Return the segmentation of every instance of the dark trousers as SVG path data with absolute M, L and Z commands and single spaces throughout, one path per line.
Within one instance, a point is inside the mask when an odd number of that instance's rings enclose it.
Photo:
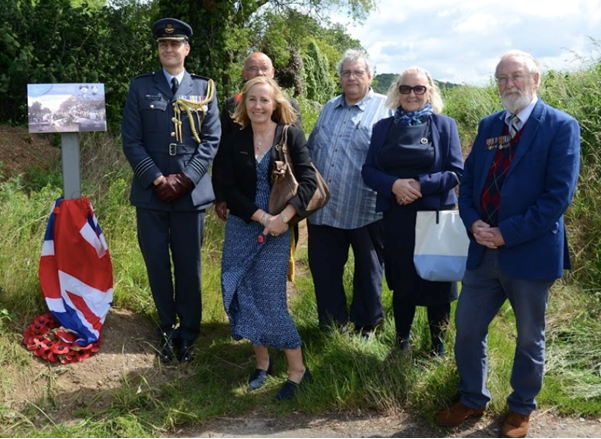
M 450 319 L 450 311 L 451 307 L 450 303 L 445 303 L 440 305 L 427 306 L 427 312 L 431 341 L 431 348 L 434 353 L 440 354 L 444 353 L 444 338 Z M 393 305 L 395 322 L 397 337 L 397 342 L 400 343 L 408 341 L 416 310 L 416 305 L 399 300 L 399 296 L 393 291 Z
M 146 265 L 150 287 L 158 313 L 162 332 L 170 337 L 194 341 L 199 335 L 202 311 L 201 292 L 201 247 L 204 224 L 204 212 L 169 212 L 137 208 L 138 241 Z
M 358 328 L 375 326 L 383 320 L 383 308 L 381 300 L 382 283 L 384 266 L 383 251 L 383 228 L 381 220 L 360 228 L 349 230 L 325 226 L 308 224 L 308 250 L 309 264 L 314 283 L 320 325 L 335 324 L 341 327 L 349 322 L 349 314 L 343 280 L 344 269 L 349 257 L 349 246 L 353 251 L 355 264 L 353 279 L 353 296 L 350 308 L 350 321 Z

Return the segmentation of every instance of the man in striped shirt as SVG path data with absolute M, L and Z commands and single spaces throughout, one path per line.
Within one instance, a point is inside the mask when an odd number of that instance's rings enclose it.
M 382 215 L 375 210 L 376 193 L 365 185 L 361 176 L 361 171 L 369 147 L 373 125 L 381 119 L 393 115 L 385 106 L 386 96 L 374 92 L 371 87 L 373 69 L 366 53 L 355 50 L 347 50 L 338 64 L 337 68 L 343 93 L 326 103 L 309 138 L 308 147 L 315 165 L 326 179 L 331 191 L 331 199 L 327 205 L 308 219 L 308 247 L 309 263 L 314 282 L 320 325 L 346 326 L 349 322 L 353 323 L 355 330 L 367 337 L 383 321 L 383 309 L 381 301 L 383 270 L 383 240 Z M 343 280 L 344 269 L 349 257 L 349 246 L 354 252 L 353 296 L 349 314 Z

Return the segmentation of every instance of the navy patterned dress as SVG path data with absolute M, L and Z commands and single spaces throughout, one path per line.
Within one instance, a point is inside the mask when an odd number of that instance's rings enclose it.
M 263 243 L 259 238 L 262 234 L 264 227 L 255 221 L 248 223 L 231 213 L 227 218 L 222 259 L 222 289 L 224 306 L 229 319 L 232 336 L 235 340 L 247 339 L 257 346 L 274 347 L 278 349 L 295 349 L 301 345 L 301 340 L 287 306 L 286 283 L 291 240 L 290 231 L 276 237 L 268 235 L 263 237 Z M 269 151 L 257 164 L 257 187 L 255 205 L 267 211 L 270 188 L 267 169 L 270 165 Z

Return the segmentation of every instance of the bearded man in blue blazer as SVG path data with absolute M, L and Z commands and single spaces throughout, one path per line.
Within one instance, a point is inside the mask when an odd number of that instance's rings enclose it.
M 541 78 L 538 62 L 530 54 L 519 51 L 510 51 L 501 56 L 495 75 L 504 109 L 481 120 L 471 152 L 466 160 L 459 193 L 459 210 L 471 240 L 468 256 L 467 266 L 457 307 L 455 356 L 460 376 L 460 401 L 435 417 L 438 424 L 449 427 L 460 425 L 467 418 L 482 415 L 492 396 L 486 387 L 487 369 L 487 337 L 489 325 L 505 301 L 509 300 L 515 315 L 517 334 L 516 347 L 510 384 L 514 390 L 507 399 L 509 410 L 502 428 L 503 437 L 524 437 L 528 434 L 530 413 L 536 408 L 535 398 L 542 387 L 545 353 L 545 315 L 549 289 L 570 265 L 563 214 L 571 203 L 578 177 L 580 158 L 580 128 L 574 118 L 544 103 L 536 94 Z

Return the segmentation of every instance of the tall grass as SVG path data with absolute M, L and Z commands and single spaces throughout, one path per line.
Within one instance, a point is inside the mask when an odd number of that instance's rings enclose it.
M 395 334 L 390 291 L 385 287 L 383 297 L 386 314 L 384 329 L 367 341 L 347 330 L 319 330 L 312 280 L 308 268 L 306 243 L 301 242 L 297 253 L 295 291 L 288 302 L 302 336 L 304 357 L 315 379 L 295 401 L 276 404 L 271 399 L 287 375 L 283 353 L 273 352 L 276 367 L 266 386 L 253 394 L 246 391 L 246 380 L 254 368 L 251 345 L 246 341 L 236 342 L 230 338 L 220 293 L 220 262 L 224 227 L 211 210 L 207 213 L 202 265 L 203 293 L 203 331 L 197 344 L 198 356 L 186 371 L 176 371 L 165 384 L 152 384 L 151 374 L 161 373 L 152 367 L 138 375 L 123 376 L 121 388 L 105 391 L 75 412 L 70 423 L 54 423 L 52 409 L 61 393 L 52 385 L 55 369 L 48 368 L 48 385 L 43 398 L 22 409 L 6 406 L 3 398 L 14 384 L 11 377 L 25 377 L 32 359 L 29 353 L 20 347 L 22 331 L 35 315 L 45 310 L 37 276 L 41 244 L 51 203 L 61 194 L 60 170 L 42 174 L 33 171 L 0 184 L 0 366 L 7 372 L 0 379 L 0 436 L 87 437 L 147 437 L 164 435 L 183 424 L 201 424 L 214 417 L 263 412 L 275 417 L 298 409 L 314 413 L 335 410 L 411 411 L 431 421 L 438 410 L 455 400 L 458 378 L 453 356 L 454 325 L 448 330 L 446 359 L 429 358 L 429 333 L 425 309 L 418 309 L 412 333 L 413 355 L 403 355 L 393 349 Z M 577 274 L 556 285 L 550 296 L 547 337 L 548 357 L 545 384 L 538 399 L 543 408 L 566 414 L 601 415 L 601 348 L 598 336 L 601 331 L 601 295 L 598 289 L 601 278 L 601 248 L 598 199 L 598 156 L 596 148 L 601 120 L 600 71 L 594 66 L 576 74 L 548 74 L 541 95 L 548 103 L 565 109 L 579 119 L 583 128 L 583 165 L 578 193 L 567 217 Z M 149 290 L 145 267 L 137 245 L 134 211 L 127 201 L 131 172 L 122 154 L 119 139 L 99 133 L 82 135 L 83 192 L 89 196 L 107 239 L 114 264 L 115 307 L 126 308 L 156 323 L 157 317 Z M 491 326 L 489 338 L 490 368 L 488 385 L 492 393 L 491 412 L 497 414 L 504 411 L 515 344 L 514 315 L 506 303 Z M 464 145 L 469 145 L 481 116 L 499 108 L 493 84 L 482 88 L 469 87 L 452 89 L 445 97 L 446 112 L 458 120 Z M 352 268 L 345 272 L 345 283 L 350 293 Z M 312 113 L 303 119 L 310 125 L 316 116 Z M 98 398 L 110 401 L 100 406 Z

